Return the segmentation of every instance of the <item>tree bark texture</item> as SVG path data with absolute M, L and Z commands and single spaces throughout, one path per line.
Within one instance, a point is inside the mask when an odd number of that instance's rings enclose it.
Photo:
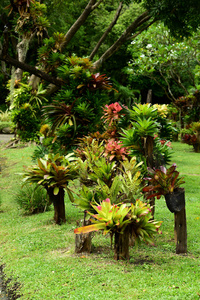
M 92 233 L 90 232 L 88 233 L 84 233 L 86 234 L 80 233 L 82 234 L 76 234 L 75 237 L 75 253 L 83 253 L 83 252 L 87 253 L 91 253 L 92 247 Z M 92 223 L 88 220 L 87 222 L 84 217 L 83 227 L 84 226 L 89 225 Z M 81 223 L 77 222 L 77 225 L 80 226 L 80 224 Z
M 153 156 L 154 142 L 154 138 L 151 136 L 147 136 L 145 141 L 144 144 L 145 159 L 146 158 L 147 167 L 153 168 L 154 167 Z M 154 219 L 155 211 L 155 197 L 154 197 L 150 199 L 150 205 L 152 208 L 151 207 L 152 216 Z
M 187 253 L 187 232 L 186 215 L 186 211 L 184 207 L 180 212 L 178 212 L 174 213 L 174 217 L 175 223 L 174 229 L 176 248 L 176 254 Z
M 99 60 L 96 61 L 93 65 L 94 68 L 98 69 L 103 63 L 106 60 L 111 56 L 120 48 L 122 44 L 127 41 L 133 32 L 139 27 L 146 22 L 151 18 L 149 15 L 148 11 L 147 11 L 142 14 L 130 25 L 127 28 L 114 44 L 101 56 Z
M 147 98 L 146 103 L 152 103 L 152 89 L 149 89 L 147 94 Z
M 129 260 L 129 250 L 130 232 L 130 227 L 128 224 L 123 233 L 121 233 L 115 232 L 114 237 L 114 259 L 117 260 Z
M 28 49 L 30 41 L 30 39 L 28 38 L 24 38 L 18 43 L 17 47 L 18 57 L 18 61 L 22 62 L 23 63 L 25 62 Z M 17 80 L 21 80 L 22 78 L 23 70 L 19 68 L 17 68 L 15 72 L 16 81 Z
M 59 189 L 59 193 L 56 195 L 54 195 L 53 190 L 55 189 L 51 188 L 48 188 L 47 191 L 48 194 L 51 202 L 53 203 L 54 209 L 54 219 L 56 224 L 61 225 L 62 223 L 66 223 L 65 210 L 64 195 L 65 193 L 63 188 L 61 188 Z
M 4 61 L 12 65 L 37 76 L 47 81 L 48 82 L 55 84 L 57 86 L 61 87 L 64 83 L 63 81 L 52 76 L 30 65 L 21 62 L 16 59 L 12 58 L 11 56 L 7 55 L 0 54 L 0 60 Z
M 100 47 L 108 35 L 109 34 L 116 23 L 120 15 L 123 5 L 123 4 L 121 1 L 118 7 L 117 11 L 112 22 L 111 22 L 109 26 L 104 33 L 100 39 L 90 55 L 89 59 L 92 60 Z
M 95 2 L 97 1 L 95 0 L 90 0 L 82 13 L 79 17 L 71 27 L 68 31 L 65 36 L 65 39 L 61 46 L 61 50 L 67 46 L 73 37 L 79 29 L 84 23 L 90 14 L 102 1 Z

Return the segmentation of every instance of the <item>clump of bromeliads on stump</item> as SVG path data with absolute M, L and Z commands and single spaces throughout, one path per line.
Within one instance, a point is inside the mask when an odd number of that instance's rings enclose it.
M 92 214 L 90 219 L 92 224 L 78 228 L 74 230 L 75 234 L 79 234 L 88 233 L 94 231 L 103 230 L 103 235 L 110 233 L 112 237 L 114 234 L 114 257 L 116 260 L 123 259 L 129 259 L 129 249 L 130 237 L 134 237 L 135 243 L 139 243 L 143 240 L 149 243 L 153 243 L 153 235 L 159 230 L 161 223 L 152 219 L 151 211 L 150 206 L 140 200 L 136 200 L 135 206 L 133 203 L 111 204 L 110 200 L 111 199 L 107 198 L 100 203 L 100 205 L 92 206 L 96 213 L 97 214 Z
M 141 196 L 142 184 L 141 168 L 142 163 L 137 164 L 135 157 L 130 158 L 128 151 L 120 142 L 112 142 L 102 140 L 102 136 L 98 135 L 95 139 L 88 137 L 83 138 L 80 143 L 81 146 L 76 153 L 79 157 L 77 162 L 79 166 L 79 175 L 80 187 L 79 194 L 74 203 L 86 213 L 90 216 L 88 224 L 84 221 L 84 226 L 75 229 L 76 239 L 76 252 L 92 250 L 90 246 L 87 250 L 88 244 L 89 234 L 94 231 L 102 230 L 104 235 L 109 233 L 114 239 L 114 257 L 116 260 L 123 259 L 129 259 L 129 244 L 134 240 L 135 245 L 143 241 L 153 244 L 153 237 L 155 233 L 160 232 L 159 230 L 161 223 L 152 219 L 151 205 L 138 199 L 138 196 Z
M 161 145 L 158 140 L 154 138 L 155 131 L 159 131 L 160 125 L 148 116 L 154 113 L 156 119 L 156 112 L 148 106 L 139 106 L 135 108 L 134 114 L 128 116 L 135 117 L 136 113 L 143 116 L 133 124 L 128 131 L 123 130 L 123 134 L 119 133 L 123 122 L 123 118 L 126 114 L 125 107 L 123 109 L 115 105 L 115 107 L 107 106 L 105 117 L 105 121 L 108 125 L 108 129 L 104 135 L 96 134 L 95 139 L 90 137 L 82 139 L 82 150 L 79 148 L 77 152 L 80 158 L 79 164 L 80 172 L 80 182 L 83 184 L 79 199 L 75 201 L 77 205 L 90 215 L 90 224 L 75 229 L 75 233 L 81 235 L 88 234 L 93 231 L 103 230 L 104 234 L 110 233 L 114 238 L 114 243 L 115 259 L 129 259 L 129 241 L 134 239 L 135 244 L 143 240 L 149 243 L 153 243 L 153 235 L 159 231 L 161 223 L 153 219 L 154 213 L 152 206 L 137 199 L 142 197 L 141 191 L 142 187 L 141 165 L 143 164 L 143 173 L 150 164 L 153 168 L 154 157 L 162 157 L 166 162 L 169 157 L 168 152 L 165 152 L 166 158 L 157 146 Z M 177 179 L 178 173 L 172 165 L 167 174 L 170 174 L 172 181 L 172 186 L 176 187 L 177 184 L 183 183 Z M 133 149 L 138 151 L 140 155 L 135 158 L 129 155 L 134 153 Z M 141 149 L 135 146 L 141 141 Z M 148 139 L 151 140 L 151 147 L 148 147 Z M 169 149 L 166 141 L 165 148 Z M 122 144 L 119 136 L 122 135 Z M 109 135 L 113 138 L 111 143 Z M 143 192 L 148 192 L 144 188 Z M 160 163 L 157 160 L 156 164 Z M 108 137 L 106 141 L 106 134 Z

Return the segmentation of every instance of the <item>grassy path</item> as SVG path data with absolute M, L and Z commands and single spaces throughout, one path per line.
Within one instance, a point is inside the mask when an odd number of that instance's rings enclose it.
M 66 206 L 67 224 L 60 226 L 53 225 L 53 211 L 31 216 L 24 216 L 15 203 L 14 196 L 21 184 L 21 178 L 17 173 L 22 172 L 22 165 L 30 165 L 33 147 L 9 150 L 1 150 L 1 157 L 6 158 L 6 166 L 0 175 L 0 195 L 2 202 L 0 217 L 0 264 L 5 264 L 5 274 L 12 279 L 10 286 L 17 282 L 21 284 L 19 291 L 22 300 L 56 300 L 60 299 L 91 300 L 107 299 L 114 300 L 132 299 L 155 300 L 182 299 L 195 300 L 200 299 L 200 233 L 200 154 L 193 153 L 188 145 L 173 143 L 174 151 L 172 161 L 177 163 L 178 169 L 185 178 L 187 223 L 188 227 L 188 255 L 176 255 L 173 228 L 174 222 L 173 215 L 166 208 L 165 202 L 162 198 L 156 202 L 156 213 L 155 218 L 163 221 L 162 228 L 163 235 L 156 235 L 155 246 L 141 245 L 138 249 L 132 248 L 130 252 L 131 256 L 130 263 L 113 261 L 113 252 L 110 248 L 110 237 L 104 237 L 100 234 L 96 234 L 93 239 L 94 251 L 91 255 L 74 255 L 74 235 L 73 231 L 76 226 L 76 220 L 81 218 L 82 214 L 66 200 Z

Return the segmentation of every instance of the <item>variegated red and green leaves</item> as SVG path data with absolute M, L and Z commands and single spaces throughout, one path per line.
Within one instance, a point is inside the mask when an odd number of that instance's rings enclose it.
M 146 192 L 150 194 L 147 196 L 147 200 L 153 197 L 157 197 L 159 199 L 162 195 L 166 195 L 167 193 L 171 193 L 176 189 L 180 187 L 180 185 L 184 183 L 183 177 L 179 177 L 179 173 L 176 169 L 176 164 L 173 164 L 170 168 L 166 169 L 166 168 L 162 166 L 158 169 L 154 169 L 148 168 L 148 177 L 147 177 L 143 179 L 149 181 L 149 185 L 143 188 L 143 192 Z M 154 192 L 156 193 L 151 193 Z
M 42 158 L 38 159 L 38 164 L 30 167 L 24 172 L 23 177 L 24 177 L 23 182 L 36 183 L 43 186 L 47 189 L 50 188 L 54 188 L 54 195 L 58 194 L 60 188 L 67 188 L 68 182 L 73 179 L 77 177 L 78 173 L 77 168 L 79 167 L 75 164 L 70 156 L 68 157 L 61 156 L 58 154 L 54 155 L 50 154 Z
M 104 235 L 111 231 L 115 232 L 113 231 L 123 232 L 127 224 L 131 222 L 131 221 L 128 216 L 128 213 L 130 209 L 126 204 L 122 204 L 114 205 L 116 204 L 111 204 L 110 199 L 107 198 L 107 199 L 101 202 L 101 204 L 96 206 L 92 205 L 95 210 L 97 214 L 92 215 L 91 221 L 93 224 L 79 228 L 74 231 L 77 234 L 89 232 L 103 229 L 103 233 Z
M 135 238 L 136 244 L 143 240 L 148 243 L 153 243 L 153 235 L 158 232 L 161 225 L 161 222 L 156 221 L 152 219 L 151 209 L 149 205 L 137 199 L 135 205 L 133 204 L 128 205 L 124 204 L 113 205 L 110 203 L 110 199 L 106 198 L 101 204 L 97 206 L 93 206 L 97 213 L 97 214 L 92 215 L 91 221 L 93 224 L 75 229 L 74 232 L 76 234 L 86 233 L 94 231 L 103 230 L 104 235 L 110 232 L 118 232 L 123 233 L 127 225 L 130 223 L 131 233 Z

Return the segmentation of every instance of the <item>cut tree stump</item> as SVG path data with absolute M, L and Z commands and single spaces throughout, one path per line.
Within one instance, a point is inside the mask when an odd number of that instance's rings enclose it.
M 75 237 L 75 253 L 81 253 L 85 252 L 87 253 L 91 253 L 91 233 L 84 233 L 86 234 L 80 233 L 82 234 L 76 234 Z
M 75 236 L 75 253 L 91 253 L 92 249 L 92 234 L 90 231 L 89 233 L 85 233 L 77 234 Z M 89 221 L 86 221 L 84 216 L 83 226 L 89 225 L 92 223 L 88 220 Z M 77 222 L 77 225 L 80 226 L 80 224 L 81 223 Z
M 174 215 L 174 222 L 175 220 L 174 230 L 176 246 L 176 254 L 187 253 L 187 231 L 186 216 L 186 212 L 185 207 L 179 212 L 175 212 Z

